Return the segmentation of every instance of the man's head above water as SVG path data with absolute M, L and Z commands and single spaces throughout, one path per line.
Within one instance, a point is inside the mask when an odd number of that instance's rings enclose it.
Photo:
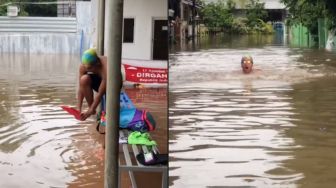
M 81 59 L 83 64 L 87 71 L 92 72 L 90 71 L 95 71 L 100 64 L 99 61 L 99 57 L 97 56 L 96 49 L 92 48 L 89 49 L 85 51 L 84 52 Z
M 241 64 L 242 70 L 245 74 L 247 74 L 251 72 L 252 72 L 253 62 L 253 60 L 251 56 L 243 56 L 241 60 Z

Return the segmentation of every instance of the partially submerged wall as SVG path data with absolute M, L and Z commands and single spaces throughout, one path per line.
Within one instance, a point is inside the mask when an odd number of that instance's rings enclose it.
M 311 47 L 315 46 L 317 41 L 315 39 L 317 36 L 312 35 L 309 31 L 307 27 L 303 26 L 300 22 L 300 24 L 294 25 L 290 27 L 290 45 L 294 47 Z
M 91 34 L 90 28 L 91 24 L 88 18 L 91 18 L 90 13 L 90 2 L 76 2 L 77 17 L 4 17 L 0 17 L 0 53 L 63 53 L 77 55 L 84 49 L 89 47 L 91 39 L 90 32 Z
M 79 40 L 79 36 L 76 34 L 59 34 L 55 33 L 51 34 L 41 33 L 37 34 L 23 33 L 18 34 L 10 34 L 0 35 L 0 41 L 1 39 L 0 48 L 0 52 L 3 53 L 58 53 L 75 54 L 79 52 L 79 45 L 75 45 Z
M 73 45 L 77 43 L 79 36 L 77 32 L 77 26 L 75 18 L 60 18 L 56 17 L 52 18 L 38 17 L 0 17 L 0 41 L 1 39 L 0 48 L 0 52 L 27 53 L 75 53 L 79 51 L 78 45 Z
M 336 51 L 336 31 L 334 28 L 332 31 L 331 29 L 328 33 L 328 35 L 326 43 L 326 49 L 330 51 Z

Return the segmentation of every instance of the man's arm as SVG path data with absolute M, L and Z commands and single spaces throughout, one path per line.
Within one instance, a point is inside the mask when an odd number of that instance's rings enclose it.
M 98 92 L 94 98 L 93 104 L 91 105 L 89 110 L 92 112 L 94 112 L 99 104 L 101 100 L 101 99 L 106 92 L 106 78 L 102 78 L 102 80 L 98 90 Z
M 106 90 L 106 77 L 103 77 L 101 83 L 99 87 L 98 92 L 94 98 L 94 100 L 92 104 L 89 108 L 85 113 L 81 113 L 81 119 L 82 121 L 86 120 L 89 116 L 94 114 L 96 109 L 100 102 L 103 95 L 105 94 Z
M 79 73 L 79 80 L 78 84 L 79 84 L 77 97 L 78 99 L 77 107 L 81 113 L 83 101 L 84 97 L 83 93 L 82 93 L 80 84 L 81 78 L 86 72 L 83 66 L 81 65 L 80 64 Z

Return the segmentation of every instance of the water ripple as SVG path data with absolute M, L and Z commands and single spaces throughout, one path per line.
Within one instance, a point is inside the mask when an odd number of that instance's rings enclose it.
M 174 61 L 171 67 L 170 77 L 171 83 L 170 104 L 170 172 L 172 187 L 240 187 L 266 187 L 279 186 L 296 187 L 295 183 L 305 176 L 301 173 L 286 167 L 285 162 L 294 159 L 293 152 L 302 147 L 292 138 L 287 136 L 287 131 L 296 126 L 293 122 L 300 121 L 296 118 L 297 114 L 293 105 L 293 98 L 288 94 L 293 91 L 291 84 L 300 81 L 321 76 L 322 71 L 318 70 L 316 74 L 311 72 L 310 68 L 302 69 L 302 64 L 297 61 L 302 56 L 298 55 L 287 55 L 290 51 L 285 48 L 268 47 L 263 49 L 242 50 L 228 49 L 221 49 L 196 52 L 182 52 L 174 55 Z M 256 69 L 262 69 L 262 75 L 245 75 L 241 74 L 239 65 L 241 54 L 251 53 L 256 63 Z M 275 72 L 272 62 L 277 64 Z M 274 55 L 282 56 L 274 60 Z
M 91 126 L 93 121 L 79 122 L 62 110 L 59 105 L 74 105 L 76 93 L 76 75 L 78 64 L 70 57 L 64 61 L 57 62 L 50 62 L 46 56 L 41 55 L 36 58 L 32 57 L 25 58 L 23 56 L 16 54 L 16 60 L 7 57 L 5 53 L 0 56 L 1 62 L 6 62 L 0 72 L 0 110 L 1 114 L 0 125 L 0 161 L 1 179 L 7 180 L 0 182 L 0 187 L 65 187 L 72 182 L 83 182 L 76 174 L 82 174 L 87 180 L 96 185 L 102 181 L 102 162 L 97 162 L 97 157 L 91 153 L 92 151 L 102 147 L 101 143 L 97 141 L 99 135 L 88 133 L 87 129 Z M 59 67 L 68 67 L 65 69 L 59 69 Z M 31 67 L 26 70 L 25 66 Z M 90 146 L 86 148 L 81 145 Z M 25 62 L 21 64 L 21 60 Z M 13 70 L 13 66 L 17 68 Z

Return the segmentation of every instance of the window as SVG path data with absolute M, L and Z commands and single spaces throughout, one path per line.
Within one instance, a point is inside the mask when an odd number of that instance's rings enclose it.
M 126 43 L 133 43 L 134 41 L 134 18 L 125 18 L 124 20 L 123 37 L 123 42 Z

